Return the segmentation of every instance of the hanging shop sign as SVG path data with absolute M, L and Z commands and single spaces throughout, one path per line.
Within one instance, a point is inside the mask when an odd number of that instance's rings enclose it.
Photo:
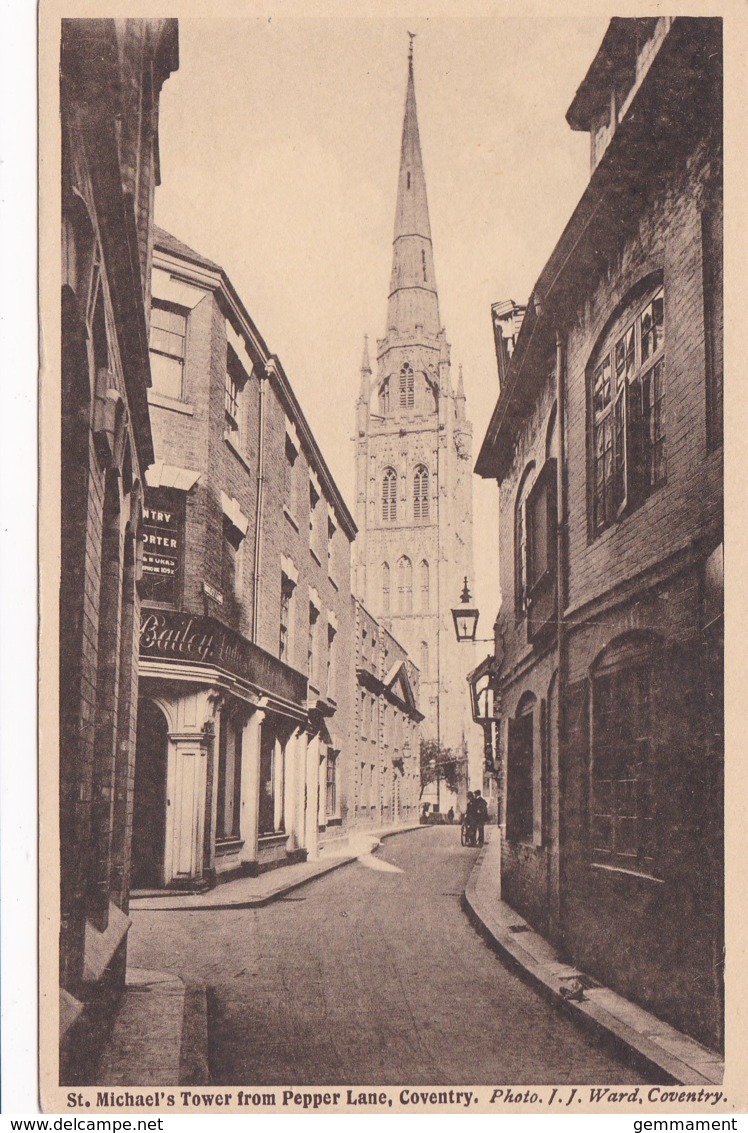
M 305 703 L 307 692 L 307 677 L 266 652 L 234 630 L 207 616 L 195 616 L 177 611 L 144 609 L 141 613 L 140 642 L 139 652 L 142 659 L 161 659 L 179 663 L 205 665 L 225 672 L 246 681 L 259 689 L 300 705 Z

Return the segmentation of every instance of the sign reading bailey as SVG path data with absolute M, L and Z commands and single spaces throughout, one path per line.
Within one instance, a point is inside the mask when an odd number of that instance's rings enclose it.
M 140 658 L 155 658 L 204 664 L 223 670 L 266 691 L 298 704 L 306 702 L 307 678 L 213 618 L 171 611 L 143 609 L 141 616 L 140 639 Z

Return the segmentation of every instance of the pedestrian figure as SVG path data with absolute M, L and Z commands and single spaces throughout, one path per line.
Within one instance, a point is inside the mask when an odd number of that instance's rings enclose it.
M 452 824 L 454 820 L 454 816 L 455 812 L 453 807 L 450 807 L 447 813 L 447 818 L 449 823 Z
M 473 791 L 467 791 L 467 799 L 466 812 L 463 822 L 464 836 L 462 844 L 473 845 L 475 836 L 475 797 Z
M 479 789 L 475 791 L 473 802 L 474 810 L 474 828 L 477 835 L 477 842 L 481 847 L 484 843 L 484 828 L 488 818 L 488 804 Z

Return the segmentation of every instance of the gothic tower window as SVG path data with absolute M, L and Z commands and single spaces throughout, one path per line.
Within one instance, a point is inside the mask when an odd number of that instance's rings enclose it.
M 400 408 L 413 408 L 414 404 L 414 372 L 411 365 L 406 362 L 401 368 L 399 378 L 399 388 Z
M 397 474 L 393 468 L 387 468 L 384 473 L 382 483 L 382 520 L 385 522 L 394 522 L 397 517 Z
M 424 465 L 420 464 L 416 468 L 414 475 L 413 486 L 413 512 L 415 520 L 427 520 L 429 517 L 429 471 Z
M 382 564 L 382 609 L 385 614 L 389 613 L 390 609 L 390 565 L 386 562 Z
M 428 561 L 424 560 L 420 562 L 419 571 L 420 593 L 420 600 L 421 610 L 426 613 L 429 610 L 430 602 L 430 573 Z
M 402 556 L 398 563 L 398 590 L 399 612 L 404 613 L 408 613 L 412 612 L 412 565 L 411 560 L 406 556 Z
M 379 392 L 379 410 L 381 415 L 383 416 L 388 414 L 390 410 L 390 384 L 389 379 L 381 385 Z

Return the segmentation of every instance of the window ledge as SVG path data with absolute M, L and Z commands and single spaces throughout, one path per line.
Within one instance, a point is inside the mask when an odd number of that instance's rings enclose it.
M 321 566 L 321 561 L 314 549 L 310 545 L 310 554 L 311 556 L 317 564 L 317 565 Z
M 287 841 L 289 836 L 286 832 L 277 832 L 260 834 L 258 838 L 258 842 L 259 846 L 277 845 Z
M 299 530 L 299 524 L 286 505 L 283 505 L 283 512 L 286 519 L 291 525 L 298 534 Z
M 231 837 L 223 839 L 216 839 L 216 853 L 220 855 L 240 850 L 244 845 L 244 839 Z
M 593 862 L 589 865 L 592 870 L 599 871 L 604 874 L 614 875 L 629 878 L 659 886 L 665 884 L 664 880 L 653 875 L 624 867 L 596 862 Z
M 194 406 L 179 399 L 172 398 L 149 389 L 148 392 L 148 404 L 190 416 L 194 415 Z
M 226 445 L 240 462 L 248 472 L 251 472 L 250 465 L 245 457 L 235 445 L 228 434 L 224 434 L 224 441 Z

